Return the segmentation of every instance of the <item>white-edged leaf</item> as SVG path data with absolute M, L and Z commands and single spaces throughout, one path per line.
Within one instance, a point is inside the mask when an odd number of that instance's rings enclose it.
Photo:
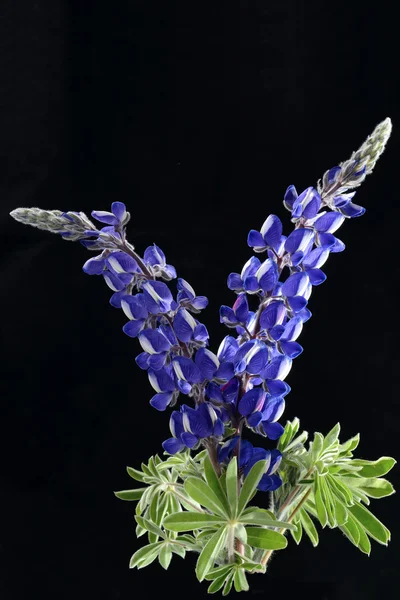
M 196 575 L 199 581 L 202 581 L 214 564 L 218 556 L 225 544 L 226 538 L 226 526 L 221 526 L 214 534 L 207 543 L 200 554 L 196 564 Z
M 208 484 L 202 480 L 190 476 L 184 483 L 184 488 L 188 496 L 212 512 L 225 518 L 229 516 L 224 505 Z
M 190 512 L 186 511 L 169 514 L 164 520 L 163 525 L 166 529 L 177 532 L 188 531 L 208 527 L 218 527 L 225 521 L 219 517 L 205 513 Z
M 257 548 L 276 550 L 282 549 L 287 546 L 287 540 L 284 535 L 278 532 L 270 530 L 257 527 L 247 527 L 248 544 Z
M 150 544 L 141 548 L 133 554 L 130 560 L 129 567 L 132 568 L 136 567 L 140 568 L 140 565 L 145 562 L 149 559 L 154 556 L 153 561 L 157 556 L 161 546 L 161 543 L 157 542 L 157 543 Z
M 229 463 L 226 472 L 226 491 L 229 504 L 229 510 L 231 518 L 235 519 L 237 515 L 238 501 L 238 488 L 237 459 L 235 455 Z
M 240 515 L 245 508 L 247 504 L 253 496 L 257 488 L 258 483 L 265 472 L 267 465 L 267 463 L 264 459 L 255 463 L 248 474 L 245 479 L 240 493 L 238 507 L 238 515 Z

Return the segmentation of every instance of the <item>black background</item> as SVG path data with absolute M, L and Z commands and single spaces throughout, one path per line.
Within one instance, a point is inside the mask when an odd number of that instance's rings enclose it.
M 92 598 L 114 600 L 170 594 L 176 598 L 205 597 L 206 588 L 194 580 L 194 557 L 174 559 L 168 574 L 155 564 L 142 571 L 128 569 L 129 556 L 140 546 L 134 535 L 133 506 L 115 499 L 113 490 L 130 487 L 125 465 L 137 466 L 158 450 L 168 434 L 167 416 L 148 407 L 151 391 L 146 375 L 134 365 L 138 344 L 120 332 L 125 317 L 107 303 L 110 292 L 101 279 L 84 275 L 80 267 L 89 256 L 84 248 L 14 222 L 7 214 L 18 205 L 71 210 L 109 209 L 111 201 L 123 200 L 132 214 L 128 235 L 139 251 L 157 241 L 182 276 L 211 301 L 204 315 L 214 351 L 226 331 L 218 321 L 218 305 L 234 301 L 225 281 L 229 271 L 239 270 L 250 255 L 245 239 L 250 228 L 258 228 L 270 212 L 280 215 L 290 232 L 288 214 L 281 203 L 285 188 L 293 182 L 299 190 L 314 184 L 326 169 L 347 158 L 382 119 L 391 115 L 395 129 L 387 151 L 358 193 L 357 201 L 368 208 L 365 217 L 345 223 L 339 235 L 347 245 L 345 253 L 332 255 L 326 267 L 328 281 L 314 292 L 309 304 L 314 316 L 306 325 L 300 341 L 306 349 L 287 378 L 293 390 L 287 399 L 286 419 L 299 416 L 305 430 L 326 432 L 340 419 L 344 438 L 361 431 L 359 456 L 372 459 L 382 455 L 399 456 L 398 246 L 396 222 L 398 207 L 399 110 L 396 20 L 393 3 L 324 3 L 315 1 L 165 2 L 130 0 L 83 2 L 2 0 L 0 11 L 1 308 L 2 368 L 0 503 L 0 595 L 3 600 L 34 598 Z M 396 496 L 374 503 L 373 510 L 394 533 L 389 549 L 375 544 L 368 560 L 337 531 L 323 531 L 317 550 L 305 541 L 273 557 L 268 576 L 251 576 L 252 596 L 280 592 L 283 599 L 305 594 L 318 600 L 396 598 L 400 531 Z M 390 479 L 400 481 L 396 467 Z

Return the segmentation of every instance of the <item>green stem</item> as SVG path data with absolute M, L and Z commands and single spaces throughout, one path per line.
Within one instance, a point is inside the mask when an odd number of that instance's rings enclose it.
M 293 519 L 297 513 L 301 508 L 308 498 L 312 490 L 311 486 L 302 498 L 299 503 L 293 511 L 290 516 L 287 520 L 288 523 L 292 522 Z M 261 564 L 265 566 L 269 560 L 272 555 L 273 551 L 274 550 L 268 550 L 263 556 L 260 562 Z M 286 530 L 286 528 L 282 528 L 278 531 L 283 534 L 284 534 Z

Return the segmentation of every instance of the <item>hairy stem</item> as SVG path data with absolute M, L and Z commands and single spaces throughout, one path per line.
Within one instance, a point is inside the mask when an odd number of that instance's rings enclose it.
M 297 513 L 301 508 L 308 498 L 312 490 L 312 488 L 310 487 L 300 501 L 293 511 L 287 521 L 290 524 Z M 268 550 L 263 556 L 260 562 L 264 567 L 267 564 L 273 553 L 273 550 Z M 282 528 L 278 531 L 283 534 L 284 534 L 286 530 L 286 528 Z

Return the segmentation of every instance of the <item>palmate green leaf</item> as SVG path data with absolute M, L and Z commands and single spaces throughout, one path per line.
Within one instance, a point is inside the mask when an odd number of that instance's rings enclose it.
M 229 511 L 230 517 L 234 519 L 237 515 L 238 501 L 238 489 L 237 466 L 237 460 L 235 455 L 229 463 L 226 472 L 226 491 L 229 504 Z
M 238 507 L 238 515 L 240 515 L 245 508 L 247 504 L 253 496 L 257 488 L 257 486 L 267 467 L 267 461 L 262 460 L 255 463 L 248 474 L 245 479 L 240 493 Z
M 278 527 L 293 530 L 297 529 L 295 525 L 291 523 L 282 521 L 278 521 L 275 517 L 270 517 L 271 513 L 262 509 L 255 509 L 252 511 L 243 513 L 239 518 L 241 523 L 248 525 L 260 525 L 268 527 Z
M 190 477 L 184 482 L 184 488 L 189 497 L 194 499 L 197 502 L 212 512 L 225 518 L 229 518 L 229 516 L 224 505 L 208 484 L 201 480 L 196 478 Z
M 238 540 L 244 544 L 247 544 L 247 531 L 244 525 L 240 523 L 238 523 L 235 527 L 235 536 Z
M 346 523 L 348 519 L 348 512 L 342 501 L 335 497 L 335 503 L 334 507 L 335 513 L 335 519 L 338 526 L 342 525 Z
M 114 492 L 114 495 L 118 498 L 122 500 L 129 501 L 135 501 L 139 500 L 142 496 L 144 492 L 148 490 L 148 488 L 137 488 L 137 489 L 118 491 L 119 492 Z
M 191 512 L 186 511 L 170 514 L 164 519 L 163 526 L 169 530 L 178 532 L 189 531 L 202 528 L 209 527 L 217 528 L 218 527 L 225 522 L 221 517 L 204 513 Z
M 332 528 L 336 527 L 337 523 L 335 517 L 335 505 L 333 497 L 326 482 L 326 477 L 319 477 L 319 488 L 321 493 L 321 497 L 324 504 L 326 510 L 327 516 L 328 525 Z
M 219 499 L 223 505 L 227 513 L 229 513 L 229 504 L 223 487 L 222 487 L 220 479 L 217 476 L 210 460 L 208 456 L 206 456 L 203 463 L 204 467 L 204 474 L 207 482 L 210 487 Z
M 357 477 L 352 484 L 355 487 L 360 488 L 363 493 L 370 497 L 376 498 L 377 499 L 391 495 L 396 492 L 395 491 L 392 484 L 387 480 L 383 478 L 371 478 Z
M 358 466 L 362 467 L 358 474 L 362 477 L 370 478 L 373 477 L 380 477 L 388 473 L 393 467 L 397 462 L 394 458 L 388 457 L 382 457 L 375 461 L 370 461 L 359 459 L 354 459 L 351 461 L 354 466 Z
M 361 525 L 368 535 L 383 545 L 387 545 L 390 538 L 390 532 L 368 509 L 364 506 L 357 502 L 353 506 L 348 509 L 355 520 Z
M 225 525 L 223 525 L 217 530 L 204 547 L 200 554 L 196 564 L 196 575 L 199 581 L 202 581 L 214 564 L 218 555 L 224 546 L 225 544 L 227 532 Z
M 132 568 L 136 567 L 141 568 L 148 565 L 156 559 L 161 548 L 162 543 L 160 541 L 156 543 L 150 544 L 143 547 L 134 553 L 130 560 L 129 567 Z
M 275 550 L 284 549 L 287 545 L 287 540 L 284 535 L 278 532 L 257 527 L 247 527 L 248 544 L 257 548 L 260 548 L 268 550 Z
M 303 528 L 304 532 L 306 533 L 314 547 L 318 546 L 319 540 L 318 533 L 312 520 L 306 510 L 301 509 L 299 515 L 300 513 L 300 518 Z

